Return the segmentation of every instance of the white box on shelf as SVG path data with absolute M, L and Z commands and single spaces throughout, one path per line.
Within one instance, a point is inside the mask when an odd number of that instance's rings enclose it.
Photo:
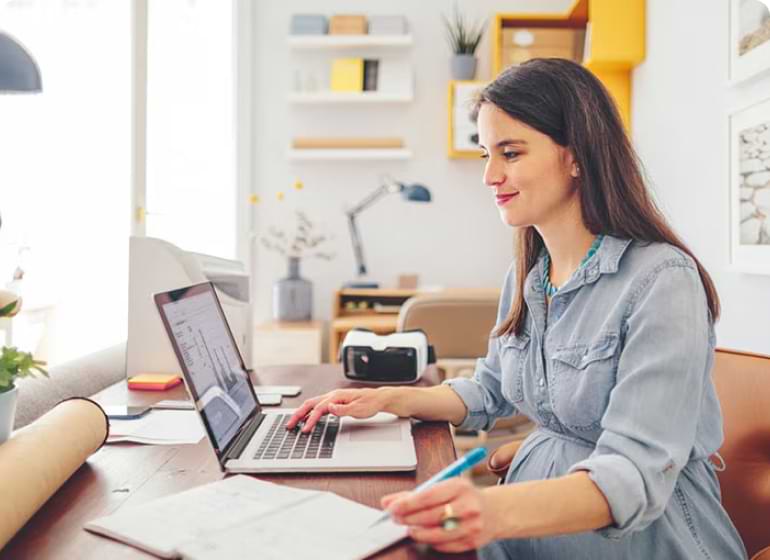
M 402 15 L 374 15 L 369 17 L 369 35 L 399 35 L 407 33 L 407 23 L 406 18 Z

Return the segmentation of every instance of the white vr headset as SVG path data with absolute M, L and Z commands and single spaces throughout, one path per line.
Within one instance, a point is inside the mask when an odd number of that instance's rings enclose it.
M 343 364 L 345 376 L 350 379 L 361 382 L 391 383 L 395 384 L 417 382 L 429 364 L 435 363 L 436 359 L 433 347 L 429 345 L 426 334 L 421 330 L 399 332 L 387 335 L 380 335 L 365 329 L 353 329 L 346 334 L 340 352 L 340 358 Z

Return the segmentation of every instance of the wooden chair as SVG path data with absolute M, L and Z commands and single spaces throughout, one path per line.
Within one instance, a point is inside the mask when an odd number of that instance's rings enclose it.
M 444 379 L 472 375 L 478 358 L 487 354 L 490 333 L 495 325 L 499 296 L 499 290 L 448 290 L 441 292 L 420 294 L 407 300 L 400 310 L 397 326 L 398 331 L 421 329 L 426 333 L 429 341 L 434 347 L 437 358 L 437 365 L 442 372 Z M 531 430 L 532 425 L 528 418 L 521 414 L 509 418 L 499 419 L 492 431 L 469 434 L 455 433 L 455 445 L 460 453 L 482 444 L 493 448 L 513 440 L 522 440 Z M 483 465 L 475 470 L 473 474 L 482 474 L 487 471 Z
M 724 506 L 742 538 L 751 560 L 770 560 L 770 356 L 761 355 L 722 349 L 717 349 L 715 357 L 713 377 L 723 414 L 724 442 L 719 452 L 726 468 L 718 473 Z M 513 442 L 500 448 L 488 458 L 489 469 L 503 478 L 521 442 Z M 715 464 L 720 464 L 719 458 L 714 457 Z

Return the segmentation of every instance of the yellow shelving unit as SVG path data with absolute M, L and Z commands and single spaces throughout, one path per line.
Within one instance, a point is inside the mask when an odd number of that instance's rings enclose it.
M 631 70 L 645 59 L 645 0 L 575 0 L 570 8 L 563 14 L 509 13 L 497 14 L 491 23 L 493 67 L 494 76 L 503 71 L 504 30 L 514 28 L 523 30 L 552 29 L 570 29 L 586 33 L 582 64 L 599 78 L 615 99 L 626 127 L 630 129 L 631 87 Z

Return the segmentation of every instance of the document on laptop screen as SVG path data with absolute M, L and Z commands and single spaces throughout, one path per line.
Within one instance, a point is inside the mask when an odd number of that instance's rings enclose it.
M 248 373 L 242 369 L 239 355 L 213 293 L 207 292 L 163 304 L 163 309 L 189 374 L 190 389 L 199 406 L 219 449 L 223 449 L 231 440 L 246 417 L 253 412 L 257 405 L 250 387 Z
M 373 554 L 406 537 L 406 529 L 389 521 L 370 527 L 382 512 L 328 492 L 302 490 L 274 484 L 243 475 L 238 475 L 132 508 L 127 508 L 109 516 L 92 521 L 85 526 L 87 530 L 119 540 L 165 558 L 182 557 L 194 560 L 222 560 L 242 557 L 246 554 L 265 560 L 293 558 L 333 558 L 337 560 L 358 560 Z

